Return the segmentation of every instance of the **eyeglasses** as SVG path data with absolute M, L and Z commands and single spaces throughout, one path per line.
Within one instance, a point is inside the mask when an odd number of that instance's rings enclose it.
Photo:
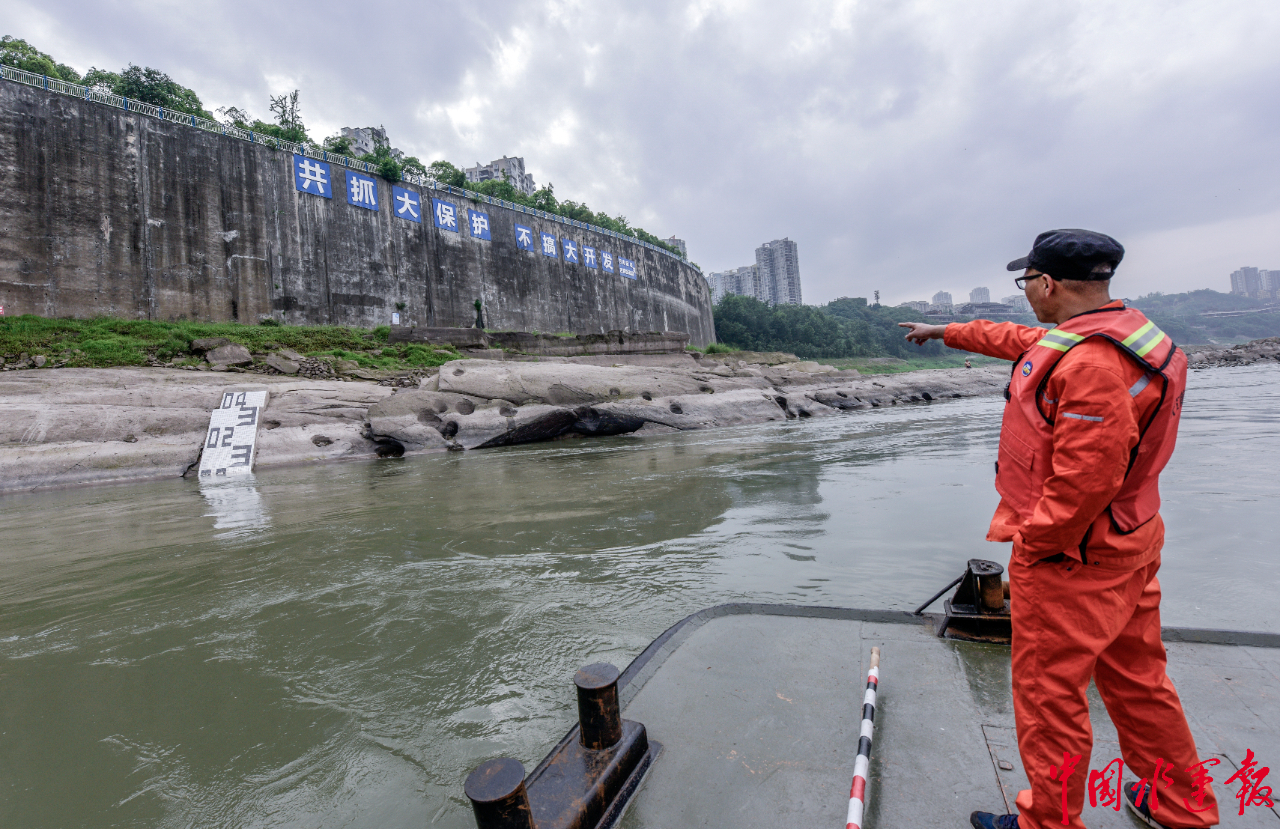
M 1015 279 L 1015 284 L 1019 290 L 1025 290 L 1025 286 L 1028 281 L 1048 276 L 1047 274 L 1038 274 L 1031 276 L 1023 276 Z

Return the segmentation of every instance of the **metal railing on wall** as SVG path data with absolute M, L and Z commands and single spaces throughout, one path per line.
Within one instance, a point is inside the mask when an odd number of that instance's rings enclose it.
M 282 151 L 312 158 L 367 173 L 377 173 L 377 165 L 327 151 L 314 145 L 296 143 L 242 129 L 198 116 L 134 100 L 99 90 L 0 64 L 0 78 L 132 112 L 251 142 Z M 403 180 L 412 184 L 465 198 L 475 202 L 490 204 L 558 223 L 613 237 L 676 259 L 697 268 L 683 256 L 639 238 L 541 210 L 443 183 L 424 176 L 404 175 Z

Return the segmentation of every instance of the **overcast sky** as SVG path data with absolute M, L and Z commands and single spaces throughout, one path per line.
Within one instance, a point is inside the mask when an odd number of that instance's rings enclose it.
M 1038 231 L 1083 226 L 1116 236 L 1129 250 L 1113 287 L 1120 296 L 1208 287 L 1229 291 L 1229 271 L 1243 265 L 1280 269 L 1280 1 L 1066 0 L 888 2 L 884 0 L 671 0 L 559 0 L 329 3 L 6 0 L 0 27 L 79 69 L 150 65 L 195 89 L 209 109 L 234 104 L 266 118 L 268 95 L 299 88 L 307 128 L 318 139 L 344 126 L 385 125 L 395 146 L 428 162 L 442 157 L 462 166 L 520 154 L 539 185 L 553 181 L 557 198 L 581 201 L 660 235 L 686 238 L 691 258 L 709 272 L 752 263 L 759 243 L 788 236 L 799 244 L 804 299 L 811 304 L 879 291 L 889 304 L 948 290 L 959 300 L 974 286 L 989 286 L 995 299 L 1015 292 L 1004 263 L 1025 254 Z

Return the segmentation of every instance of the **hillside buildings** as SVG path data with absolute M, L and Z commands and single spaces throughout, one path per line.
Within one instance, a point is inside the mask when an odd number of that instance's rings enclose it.
M 385 127 L 370 127 L 358 128 L 344 127 L 339 131 L 343 137 L 350 139 L 353 149 L 353 155 L 358 156 L 373 153 L 380 147 L 387 147 L 390 151 L 392 157 L 398 161 L 404 157 L 402 151 L 390 147 L 390 143 Z
M 679 250 L 682 256 L 686 258 L 688 257 L 686 241 L 673 236 L 663 240 L 667 244 L 672 246 Z
M 708 279 L 711 289 L 713 303 L 717 303 L 725 296 L 731 294 L 751 297 L 764 302 L 769 302 L 767 294 L 761 290 L 758 267 L 754 265 L 750 265 L 727 271 L 709 274 Z
M 1024 295 L 1017 295 L 1006 297 L 999 302 L 990 302 L 989 289 L 980 288 L 970 291 L 970 301 L 957 306 L 953 303 L 951 293 L 941 290 L 933 296 L 932 301 L 908 301 L 900 303 L 897 307 L 911 309 L 923 314 L 933 315 L 937 317 L 973 317 L 998 320 L 1021 314 L 1030 313 L 1031 309 Z
M 718 302 L 725 296 L 731 294 L 751 297 L 771 305 L 802 304 L 802 292 L 798 261 L 798 245 L 793 241 L 786 237 L 760 245 L 755 252 L 756 264 L 707 275 L 713 302 Z
M 1003 304 L 1011 306 L 1023 313 L 1031 313 L 1030 305 L 1024 294 L 1017 294 L 1005 297 L 1001 301 Z
M 526 195 L 532 195 L 536 189 L 532 175 L 526 172 L 523 157 L 504 157 L 493 161 L 486 165 L 481 165 L 478 161 L 475 167 L 467 168 L 463 171 L 468 181 L 477 182 L 492 180 L 502 180 L 505 176 L 511 185 L 518 191 Z
M 1245 296 L 1256 299 L 1275 299 L 1280 298 L 1280 270 L 1269 270 L 1252 267 L 1243 267 L 1230 274 L 1231 294 Z

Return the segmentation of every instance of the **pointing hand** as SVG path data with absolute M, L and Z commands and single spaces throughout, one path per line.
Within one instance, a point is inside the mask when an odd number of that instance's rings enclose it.
M 922 346 L 927 341 L 931 339 L 942 339 L 947 326 L 913 322 L 898 323 L 899 327 L 911 329 L 906 335 L 906 339 Z

